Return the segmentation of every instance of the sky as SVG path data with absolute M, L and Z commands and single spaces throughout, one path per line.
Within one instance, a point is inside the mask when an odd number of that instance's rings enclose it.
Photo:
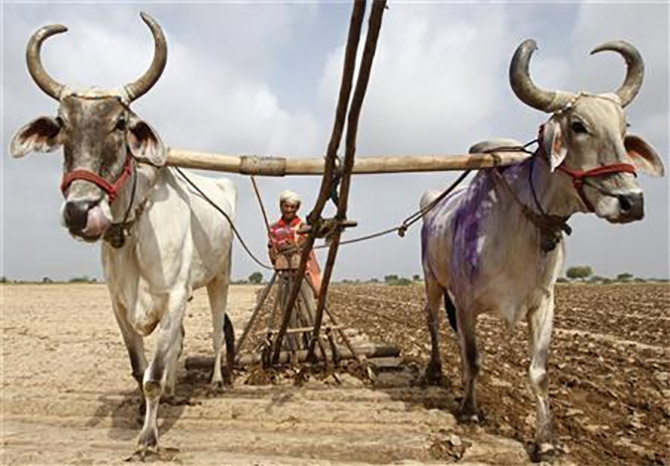
M 168 64 L 158 84 L 132 106 L 135 112 L 157 130 L 166 144 L 176 148 L 234 154 L 316 157 L 324 155 L 332 127 L 351 7 L 348 3 L 69 4 L 9 3 L 2 4 L 2 184 L 1 275 L 14 279 L 63 279 L 86 275 L 101 278 L 100 245 L 75 241 L 60 224 L 62 153 L 32 154 L 18 161 L 10 158 L 8 145 L 17 129 L 40 115 L 55 115 L 58 103 L 40 91 L 27 72 L 24 49 L 31 34 L 42 25 L 61 23 L 70 30 L 45 42 L 42 54 L 46 69 L 58 80 L 72 86 L 116 87 L 133 80 L 148 67 L 154 50 L 151 35 L 138 14 L 146 10 L 162 25 L 168 41 Z M 668 170 L 669 88 L 668 3 L 420 3 L 391 1 L 385 15 L 358 133 L 357 155 L 464 154 L 474 142 L 496 137 L 531 141 L 547 115 L 525 106 L 513 95 L 507 77 L 509 62 L 516 47 L 526 38 L 535 38 L 539 47 L 530 65 L 533 78 L 542 88 L 575 91 L 605 92 L 617 89 L 626 73 L 623 60 L 615 53 L 588 54 L 602 42 L 624 38 L 639 48 L 646 65 L 645 81 L 636 100 L 627 108 L 631 129 L 656 147 Z M 575 214 L 570 222 L 574 232 L 567 240 L 567 266 L 590 264 L 598 275 L 614 276 L 625 271 L 641 277 L 669 277 L 670 271 L 668 200 L 669 179 L 640 176 L 639 181 L 645 193 L 646 215 L 642 222 L 614 226 L 592 215 Z M 354 176 L 348 214 L 359 226 L 346 232 L 344 240 L 394 226 L 416 210 L 422 193 L 429 189 L 443 189 L 459 175 L 456 171 L 430 174 L 364 175 Z M 421 275 L 419 229 L 417 225 L 403 238 L 393 235 L 340 248 L 334 279 L 365 279 L 393 274 L 404 276 Z M 260 257 L 265 254 L 265 226 L 248 177 L 208 172 L 209 176 L 229 176 L 239 188 L 237 227 Z M 269 215 L 278 217 L 278 193 L 287 188 L 303 196 L 302 214 L 307 215 L 318 194 L 319 177 L 257 178 Z M 235 243 L 232 276 L 239 280 L 260 269 Z

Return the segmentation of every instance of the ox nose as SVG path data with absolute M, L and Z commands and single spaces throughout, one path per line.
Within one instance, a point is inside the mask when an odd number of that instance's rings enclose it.
M 88 219 L 88 211 L 93 207 L 94 203 L 89 201 L 70 201 L 66 202 L 63 215 L 65 223 L 70 230 L 79 231 L 84 230 L 86 227 Z
M 644 208 L 643 193 L 632 193 L 634 194 L 619 195 L 618 197 L 621 213 L 625 216 L 632 219 L 641 219 L 644 214 Z

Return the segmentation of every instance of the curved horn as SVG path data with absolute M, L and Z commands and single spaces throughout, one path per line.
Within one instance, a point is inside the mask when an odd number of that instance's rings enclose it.
M 625 80 L 620 88 L 616 92 L 620 99 L 623 107 L 627 106 L 636 96 L 642 84 L 644 73 L 644 63 L 640 54 L 636 48 L 628 42 L 622 41 L 611 41 L 603 44 L 595 48 L 590 54 L 594 54 L 603 51 L 611 51 L 618 52 L 625 59 L 627 66 L 627 72 Z
M 141 17 L 150 29 L 154 38 L 155 48 L 153 60 L 148 70 L 139 78 L 135 81 L 124 86 L 126 92 L 130 101 L 135 100 L 150 90 L 153 85 L 158 81 L 165 67 L 167 60 L 167 45 L 165 37 L 161 28 L 155 20 L 148 14 L 142 12 Z
M 533 53 L 537 48 L 536 42 L 530 38 L 521 43 L 517 48 L 510 64 L 509 75 L 511 85 L 516 96 L 525 103 L 532 107 L 545 112 L 552 112 L 557 110 L 564 106 L 568 101 L 566 93 L 559 93 L 555 91 L 547 91 L 540 88 L 535 85 L 530 78 L 529 67 L 530 59 Z
M 45 93 L 57 100 L 60 100 L 60 95 L 64 85 L 51 78 L 42 65 L 40 53 L 43 41 L 53 35 L 66 32 L 67 28 L 62 25 L 49 25 L 39 29 L 31 36 L 26 49 L 26 59 L 29 72 L 36 83 Z

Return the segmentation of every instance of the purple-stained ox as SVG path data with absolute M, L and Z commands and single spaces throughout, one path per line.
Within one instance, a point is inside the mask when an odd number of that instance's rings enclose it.
M 427 299 L 426 308 L 432 346 L 431 356 L 426 375 L 430 382 L 441 378 L 437 313 L 444 298 L 450 322 L 458 334 L 461 354 L 464 390 L 460 411 L 461 419 L 477 421 L 475 387 L 480 365 L 475 337 L 476 318 L 482 312 L 497 312 L 512 325 L 524 318 L 528 321 L 531 358 L 529 377 L 537 404 L 534 459 L 551 457 L 555 450 L 550 419 L 546 365 L 553 324 L 554 286 L 564 260 L 563 232 L 570 232 L 566 222 L 575 212 L 594 213 L 612 223 L 623 223 L 643 219 L 643 193 L 636 180 L 637 173 L 663 177 L 663 164 L 653 148 L 638 136 L 626 134 L 627 123 L 624 109 L 633 99 L 642 85 L 644 66 L 640 53 L 631 45 L 623 41 L 607 42 L 591 53 L 609 50 L 623 55 L 628 67 L 624 83 L 615 93 L 597 94 L 542 90 L 533 83 L 529 74 L 529 61 L 536 47 L 534 40 L 526 40 L 517 48 L 510 66 L 510 82 L 517 97 L 525 103 L 552 116 L 541 127 L 537 151 L 530 159 L 511 167 L 479 171 L 469 186 L 443 199 L 425 215 L 422 233 L 422 255 Z M 473 146 L 469 152 L 481 152 L 499 147 L 522 146 L 518 141 L 493 139 Z M 437 192 L 427 192 L 420 201 L 424 207 L 437 198 Z

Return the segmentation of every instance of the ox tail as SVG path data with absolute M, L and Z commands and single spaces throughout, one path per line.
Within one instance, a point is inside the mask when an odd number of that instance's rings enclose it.
M 445 290 L 444 297 L 445 307 L 448 320 L 450 325 L 455 332 L 458 333 L 457 324 L 457 320 L 456 309 L 448 293 Z
M 224 322 L 223 326 L 224 338 L 226 349 L 226 358 L 227 364 L 229 371 L 232 371 L 235 359 L 235 339 L 234 328 L 232 322 L 226 313 L 224 316 Z M 232 372 L 231 375 L 232 378 Z

